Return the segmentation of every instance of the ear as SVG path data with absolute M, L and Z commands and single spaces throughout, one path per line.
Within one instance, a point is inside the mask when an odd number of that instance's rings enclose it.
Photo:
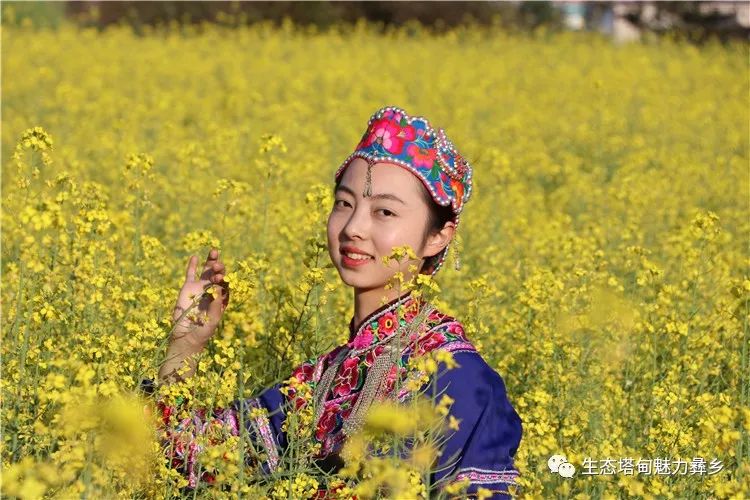
M 448 221 L 439 232 L 429 236 L 425 245 L 424 252 L 425 250 L 424 258 L 428 258 L 436 255 L 442 251 L 451 241 L 455 232 L 455 223 L 451 221 Z

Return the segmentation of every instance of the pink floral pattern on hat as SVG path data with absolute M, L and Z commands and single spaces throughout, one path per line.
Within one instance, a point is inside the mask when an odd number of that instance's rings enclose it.
M 459 153 L 442 128 L 433 129 L 427 119 L 420 116 L 411 116 L 401 108 L 393 106 L 387 106 L 378 110 L 371 116 L 366 129 L 354 152 L 340 165 L 335 174 L 335 180 L 339 180 L 347 166 L 356 158 L 363 158 L 370 163 L 381 162 L 394 164 L 405 168 L 415 175 L 425 186 L 435 202 L 443 206 L 450 205 L 455 216 L 454 221 L 457 229 L 462 211 L 471 194 L 472 188 L 472 169 L 468 161 Z M 441 266 L 447 253 L 448 246 L 439 253 L 429 259 L 424 273 L 434 275 Z

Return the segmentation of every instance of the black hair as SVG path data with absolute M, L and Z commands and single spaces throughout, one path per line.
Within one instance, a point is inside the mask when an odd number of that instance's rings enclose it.
M 419 182 L 421 192 L 423 197 L 429 208 L 428 221 L 423 237 L 423 242 L 430 235 L 438 232 L 444 227 L 447 222 L 451 221 L 455 222 L 455 215 L 450 204 L 446 206 L 441 205 L 436 202 L 422 182 Z M 421 269 L 420 273 L 437 257 L 433 256 L 425 259 Z
M 446 206 L 438 204 L 432 197 L 425 186 L 420 181 L 420 186 L 424 201 L 428 204 L 429 210 L 428 223 L 424 235 L 424 239 L 431 234 L 438 232 L 444 227 L 447 222 L 451 221 L 455 221 L 455 215 L 450 204 Z

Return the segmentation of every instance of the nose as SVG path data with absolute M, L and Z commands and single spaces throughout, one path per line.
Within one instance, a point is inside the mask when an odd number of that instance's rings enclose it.
M 361 203 L 356 209 L 351 212 L 342 232 L 347 239 L 352 240 L 356 238 L 360 239 L 364 239 L 369 229 L 369 221 L 368 208 Z

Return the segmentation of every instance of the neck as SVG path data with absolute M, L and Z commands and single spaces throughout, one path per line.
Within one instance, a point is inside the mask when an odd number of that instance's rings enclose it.
M 378 288 L 368 289 L 354 288 L 354 326 L 355 330 L 359 327 L 364 319 L 384 304 L 383 298 L 384 296 L 387 303 L 407 294 L 409 292 L 402 289 L 400 294 L 396 288 L 388 289 Z

